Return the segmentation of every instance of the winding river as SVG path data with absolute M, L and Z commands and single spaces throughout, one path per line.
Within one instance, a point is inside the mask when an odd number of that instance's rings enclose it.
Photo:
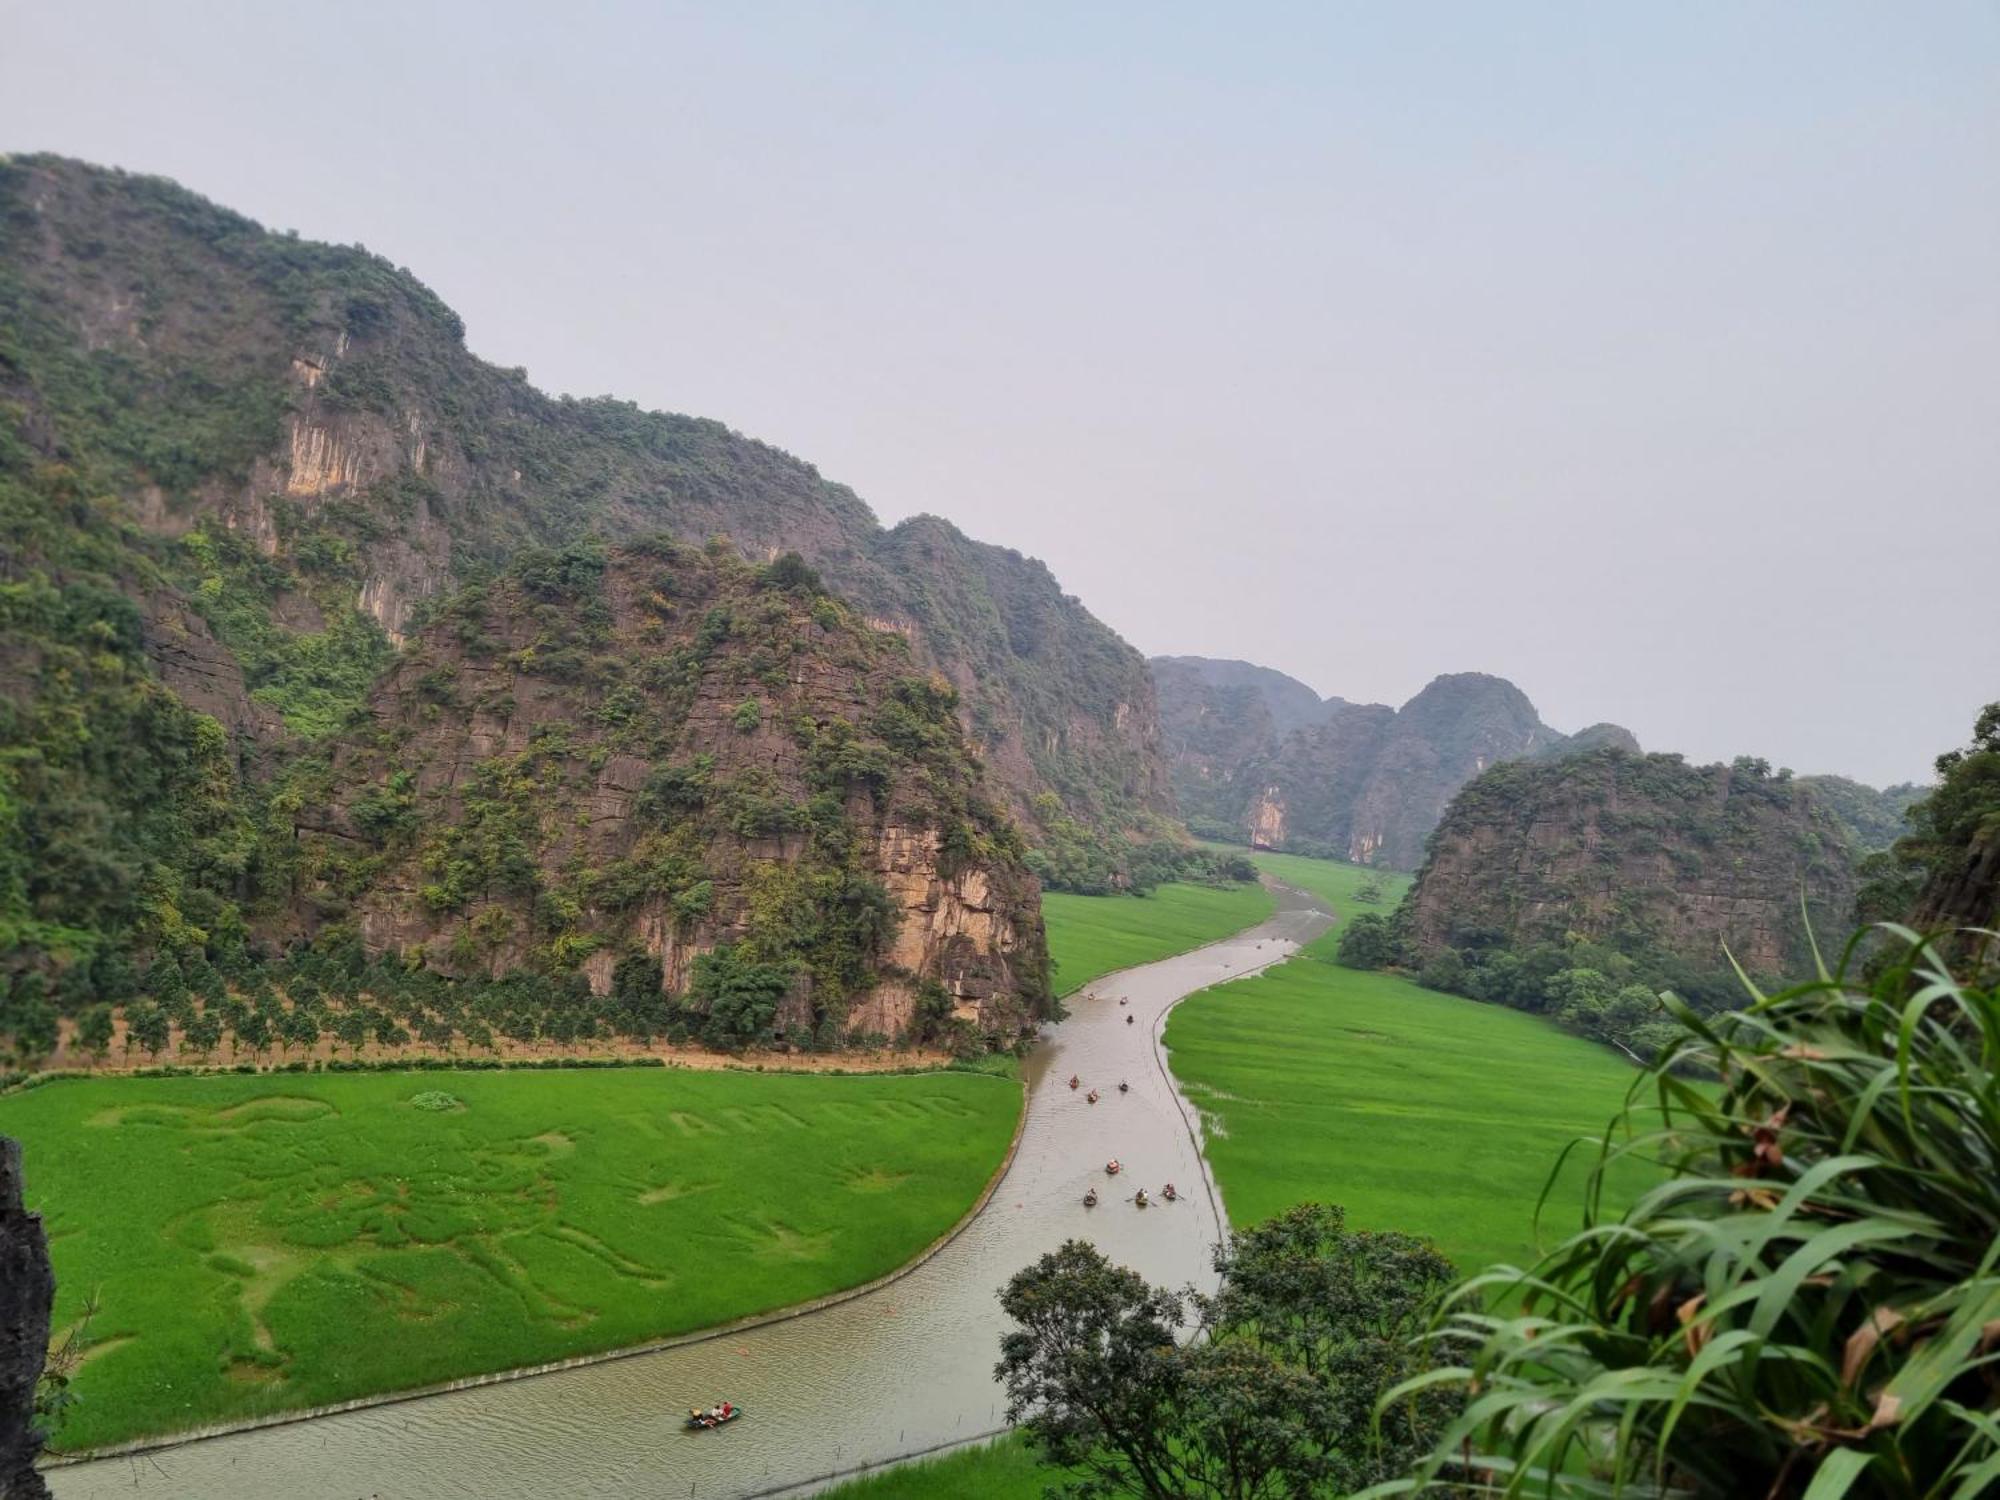
M 942 1250 L 902 1279 L 818 1312 L 652 1353 L 182 1444 L 147 1453 L 60 1466 L 47 1474 L 58 1500 L 140 1496 L 144 1500 L 389 1500 L 509 1496 L 689 1497 L 695 1500 L 808 1493 L 834 1473 L 964 1441 L 1002 1426 L 1002 1396 L 991 1375 L 1004 1322 L 995 1292 L 1016 1270 L 1069 1237 L 1084 1236 L 1155 1282 L 1210 1284 L 1209 1252 L 1219 1235 L 1219 1202 L 1157 1039 L 1168 1009 L 1187 994 L 1281 961 L 1331 920 L 1312 896 L 1280 887 L 1278 912 L 1262 925 L 1189 953 L 1103 978 L 1070 1001 L 1071 1018 L 1050 1029 L 1024 1065 L 1029 1099 L 1016 1155 L 989 1202 Z M 746 1419 L 722 1432 L 689 1435 L 680 1426 L 687 1406 L 726 1398 L 744 1406 Z M 1137 1211 L 1126 1195 L 1171 1180 L 1184 1192 L 1180 1201 Z M 1103 1091 L 1096 1107 L 1066 1086 L 1071 1073 Z M 1107 1180 L 1102 1164 L 1115 1155 L 1127 1171 Z M 1095 1185 L 1103 1202 L 1087 1211 L 1080 1200 Z

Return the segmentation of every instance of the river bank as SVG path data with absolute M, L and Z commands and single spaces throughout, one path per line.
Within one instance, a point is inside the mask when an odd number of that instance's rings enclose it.
M 1094 1212 L 1080 1203 L 1111 1155 L 1128 1164 L 1118 1187 L 1202 1180 L 1202 1165 L 1170 1076 L 1151 1062 L 1156 1025 L 1182 996 L 1279 961 L 1325 926 L 1326 916 L 1303 893 L 1285 892 L 1272 919 L 1227 941 L 1097 981 L 1023 1067 L 1029 1103 L 1013 1160 L 986 1205 L 945 1248 L 894 1283 L 788 1321 L 616 1361 L 192 1443 L 137 1456 L 68 1465 L 49 1475 L 60 1500 L 134 1494 L 232 1500 L 283 1494 L 305 1500 L 349 1500 L 357 1494 L 404 1496 L 570 1493 L 736 1497 L 805 1482 L 839 1468 L 971 1437 L 999 1425 L 999 1401 L 989 1373 L 1002 1321 L 993 1293 L 1015 1269 L 1070 1236 L 1088 1234 L 1110 1254 L 1155 1280 L 1205 1282 L 1219 1221 L 1207 1193 L 1141 1214 L 1113 1194 Z M 753 1415 L 726 1433 L 687 1435 L 679 1427 L 686 1406 L 726 1396 Z M 1097 1107 L 1064 1085 L 1073 1071 L 1105 1090 Z

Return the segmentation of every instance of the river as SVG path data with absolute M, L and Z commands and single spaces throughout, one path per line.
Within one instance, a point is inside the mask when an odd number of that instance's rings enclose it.
M 437 1500 L 441 1497 L 579 1496 L 703 1500 L 810 1492 L 827 1474 L 965 1440 L 1001 1427 L 1003 1400 L 992 1374 L 1004 1321 L 995 1293 L 1016 1270 L 1071 1237 L 1084 1237 L 1155 1282 L 1209 1286 L 1220 1207 L 1157 1039 L 1168 1009 L 1187 994 L 1282 960 L 1330 921 L 1315 897 L 1281 886 L 1277 914 L 1256 928 L 1179 956 L 1105 977 L 1069 1002 L 1071 1017 L 1048 1031 L 1024 1064 L 1028 1107 L 1015 1157 L 989 1202 L 945 1248 L 906 1277 L 856 1298 L 792 1320 L 628 1358 L 51 1469 L 47 1477 L 58 1500 L 281 1500 Z M 687 1407 L 726 1398 L 744 1407 L 745 1418 L 723 1431 L 689 1434 L 680 1426 Z M 1184 1194 L 1179 1202 L 1137 1210 L 1126 1195 L 1171 1180 Z M 1073 1073 L 1103 1095 L 1095 1107 L 1066 1085 Z M 1127 1170 L 1108 1180 L 1102 1165 L 1115 1156 Z M 1080 1200 L 1095 1185 L 1102 1201 L 1092 1210 Z

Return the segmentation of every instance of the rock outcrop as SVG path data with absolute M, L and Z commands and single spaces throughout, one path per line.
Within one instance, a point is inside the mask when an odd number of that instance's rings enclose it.
M 372 724 L 335 742 L 323 796 L 302 800 L 295 818 L 311 859 L 289 920 L 301 934 L 348 923 L 367 947 L 458 975 L 581 965 L 600 994 L 623 956 L 657 958 L 666 991 L 685 992 L 695 957 L 728 944 L 799 975 L 778 1027 L 897 1034 L 907 1029 L 927 983 L 991 1038 L 1010 1040 L 1044 1010 L 1049 993 L 1038 893 L 1012 820 L 984 791 L 980 765 L 962 736 L 952 687 L 920 667 L 903 635 L 874 630 L 795 562 L 753 569 L 724 546 L 699 550 L 662 542 L 532 560 L 473 596 L 462 596 L 416 637 L 371 697 Z
M 35 1425 L 34 1402 L 49 1343 L 54 1280 L 40 1216 L 26 1211 L 23 1202 L 20 1147 L 16 1141 L 0 1136 L 0 1500 L 45 1500 L 49 1493 L 34 1464 L 42 1446 Z
M 1855 894 L 1850 845 L 1838 821 L 1810 788 L 1756 768 L 1688 765 L 1681 757 L 1603 749 L 1576 756 L 1511 762 L 1487 771 L 1458 793 L 1431 840 L 1429 854 L 1399 915 L 1415 958 L 1429 959 L 1452 947 L 1520 949 L 1579 936 L 1625 949 L 1670 955 L 1701 970 L 1722 971 L 1728 953 L 1755 975 L 1795 975 L 1811 960 L 1803 909 L 1823 939 L 1844 939 Z

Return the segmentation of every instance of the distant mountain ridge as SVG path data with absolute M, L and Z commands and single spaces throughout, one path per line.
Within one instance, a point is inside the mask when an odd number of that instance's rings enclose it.
M 1399 709 L 1326 697 L 1283 673 L 1241 662 L 1167 656 L 1150 662 L 1160 703 L 1163 749 L 1182 814 L 1197 833 L 1412 870 L 1422 859 L 1425 842 L 1458 789 L 1487 767 L 1508 760 L 1605 745 L 1637 750 L 1636 738 L 1618 726 L 1599 724 L 1572 738 L 1545 726 L 1524 693 L 1504 679 L 1480 673 L 1442 675 Z

